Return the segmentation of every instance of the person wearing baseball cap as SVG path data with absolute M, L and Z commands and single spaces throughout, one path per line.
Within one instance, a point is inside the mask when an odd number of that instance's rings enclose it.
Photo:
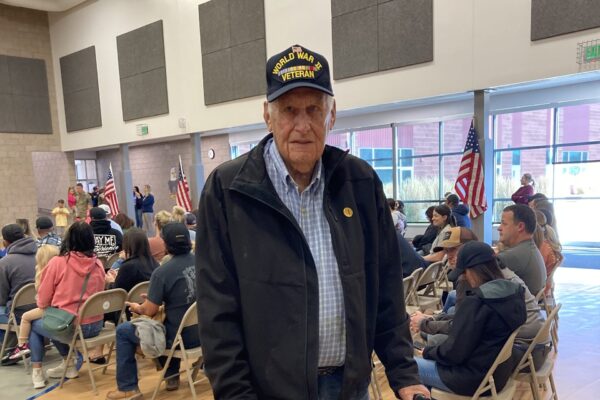
M 38 248 L 45 244 L 53 245 L 60 248 L 63 239 L 54 232 L 54 225 L 50 217 L 42 216 L 36 219 L 36 227 L 39 239 L 36 241 Z
M 457 257 L 456 271 L 465 275 L 466 280 L 472 288 L 458 306 L 453 321 L 450 326 L 447 339 L 436 345 L 424 347 L 423 358 L 417 358 L 421 379 L 425 385 L 463 396 L 472 396 L 502 347 L 511 334 L 525 323 L 527 315 L 524 297 L 524 288 L 519 284 L 505 279 L 499 267 L 494 251 L 488 244 L 476 241 L 471 241 L 464 244 Z M 499 392 L 504 388 L 518 360 L 509 360 L 513 365 L 497 369 L 494 375 L 496 387 Z
M 324 56 L 299 44 L 295 44 L 269 58 L 266 64 L 266 97 L 262 111 L 268 134 L 248 153 L 216 168 L 207 181 L 199 205 L 196 239 L 196 253 L 199 323 L 206 372 L 216 398 L 228 398 L 243 395 L 250 398 L 362 399 L 366 397 L 371 370 L 371 354 L 375 348 L 385 366 L 389 383 L 399 399 L 408 400 L 419 394 L 429 396 L 428 390 L 420 383 L 412 348 L 407 314 L 402 296 L 401 256 L 381 183 L 371 166 L 342 150 L 325 145 L 327 135 L 336 122 L 336 105 L 328 61 Z
M 113 215 L 109 205 L 105 204 L 102 204 L 97 207 L 105 211 L 106 215 L 106 219 L 110 222 L 111 228 L 116 230 L 120 232 L 122 236 L 124 234 L 122 228 L 117 222 L 112 219 L 114 215 Z
M 123 235 L 117 230 L 112 227 L 110 222 L 107 218 L 106 211 L 100 207 L 92 207 L 89 213 L 91 220 L 90 224 L 94 232 L 95 244 L 95 252 L 98 257 L 109 257 L 114 254 L 120 252 L 122 249 Z

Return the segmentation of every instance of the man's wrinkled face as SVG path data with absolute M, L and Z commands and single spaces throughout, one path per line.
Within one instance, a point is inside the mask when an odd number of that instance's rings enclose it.
M 335 101 L 326 94 L 317 90 L 308 88 L 297 88 L 281 96 L 273 102 L 264 104 L 264 118 L 268 128 L 272 133 L 278 150 L 290 173 L 310 174 L 313 170 L 316 163 L 321 157 L 324 150 L 326 135 L 332 129 L 335 122 Z
M 457 257 L 459 251 L 463 246 L 463 244 L 458 245 L 458 246 L 450 248 L 445 248 L 444 251 L 447 256 L 449 266 L 453 269 L 456 265 Z

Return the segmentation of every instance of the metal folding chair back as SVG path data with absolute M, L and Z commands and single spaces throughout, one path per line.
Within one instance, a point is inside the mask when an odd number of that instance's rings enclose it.
M 167 379 L 171 378 L 171 376 L 165 377 L 165 375 L 172 358 L 177 358 L 181 359 L 185 369 L 188 383 L 192 394 L 192 399 L 196 399 L 195 384 L 206 379 L 206 376 L 199 380 L 194 379 L 200 367 L 202 355 L 202 348 L 199 346 L 194 348 L 186 349 L 182 337 L 182 332 L 185 328 L 198 325 L 197 305 L 195 301 L 188 309 L 184 315 L 179 326 L 173 343 L 170 349 L 166 350 L 167 361 L 163 367 L 160 380 L 159 380 L 152 396 L 152 400 L 156 398 L 162 382 Z M 190 369 L 189 360 L 197 360 L 191 371 Z M 181 373 L 179 371 L 177 375 Z
M 559 303 L 551 312 L 525 352 L 513 374 L 513 378 L 519 381 L 529 382 L 534 400 L 540 400 L 546 397 L 540 391 L 540 384 L 548 380 L 551 387 L 551 400 L 558 400 L 558 396 L 553 377 L 554 357 L 548 356 L 541 367 L 537 371 L 535 368 L 532 353 L 536 346 L 543 344 L 551 337 L 552 327 L 555 323 L 555 319 L 562 305 Z M 526 368 L 530 369 L 525 373 Z
M 147 294 L 149 289 L 149 281 L 144 281 L 146 282 L 141 282 L 134 286 L 129 292 L 126 301 L 131 302 L 139 303 L 143 303 L 144 300 L 141 295 L 143 294 Z
M 80 321 L 92 317 L 109 313 L 119 312 L 117 322 L 120 318 L 120 315 L 123 313 L 128 293 L 122 289 L 112 289 L 93 294 L 84 303 L 81 307 L 79 315 L 77 319 L 76 332 L 71 341 L 67 360 L 71 360 L 71 358 L 77 348 L 81 349 L 83 354 L 83 358 L 88 367 L 88 371 L 94 394 L 98 394 L 97 388 L 93 373 L 95 370 L 102 369 L 104 375 L 108 366 L 114 364 L 110 362 L 111 356 L 114 349 L 116 334 L 115 328 L 105 327 L 97 336 L 90 338 L 84 338 L 83 332 L 81 328 Z M 106 364 L 94 367 L 89 360 L 89 349 L 105 344 L 109 344 L 109 351 Z M 64 385 L 66 368 L 60 381 L 60 389 Z
M 8 344 L 9 334 L 10 332 L 14 332 L 18 334 L 20 327 L 17 321 L 15 310 L 22 307 L 27 306 L 36 305 L 36 291 L 34 283 L 29 283 L 20 288 L 15 295 L 11 304 L 11 308 L 8 314 L 8 319 L 6 324 L 0 324 L 0 329 L 4 330 L 5 332 L 0 352 L 0 356 L 4 356 Z M 23 356 L 25 367 L 27 369 L 26 357 Z
M 516 336 L 520 328 L 515 329 L 511 334 L 500 351 L 494 362 L 479 385 L 473 396 L 469 397 L 446 392 L 434 387 L 431 392 L 432 397 L 438 400 L 472 400 L 483 399 L 506 400 L 512 400 L 517 387 L 511 376 L 502 391 L 498 393 L 493 376 L 493 374 L 499 365 L 508 360 L 512 354 L 512 350 Z M 488 391 L 491 391 L 492 396 L 481 396 Z

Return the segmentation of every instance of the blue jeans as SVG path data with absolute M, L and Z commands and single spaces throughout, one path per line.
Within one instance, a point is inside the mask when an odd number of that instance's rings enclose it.
M 142 228 L 143 224 L 142 217 L 142 212 L 141 208 L 139 209 L 135 209 L 136 227 L 141 228 Z
M 45 347 L 44 344 L 44 338 L 50 338 L 63 358 L 67 356 L 69 351 L 69 345 L 56 340 L 52 335 L 43 328 L 43 319 L 33 320 L 29 340 L 29 344 L 31 352 L 31 362 L 40 363 L 43 361 Z M 103 326 L 103 320 L 91 323 L 82 325 L 81 326 L 84 338 L 89 338 L 98 336 Z
M 448 314 L 454 314 L 454 310 L 456 303 L 457 295 L 456 290 L 453 290 L 448 293 L 442 312 Z
M 6 307 L 2 306 L 0 306 L 0 324 L 7 324 L 8 322 L 8 316 L 7 312 Z M 0 330 L 0 347 L 5 335 L 5 331 L 1 329 Z M 2 356 L 4 355 L 0 355 L 0 357 Z
M 452 393 L 452 391 L 444 384 L 439 375 L 435 361 L 421 358 L 422 357 L 415 357 L 418 367 L 420 379 L 425 386 L 429 388 L 435 387 L 444 391 Z
M 322 375 L 318 376 L 318 396 L 319 400 L 338 400 L 340 397 L 342 387 L 343 375 L 343 368 L 341 368 L 332 374 L 328 375 Z M 369 400 L 368 386 L 369 382 L 368 379 L 363 386 L 357 392 L 346 399 L 350 400 Z
M 138 389 L 138 380 L 137 365 L 135 357 L 136 347 L 139 345 L 140 341 L 136 334 L 136 327 L 130 322 L 125 322 L 118 325 L 116 331 L 117 362 L 116 373 L 117 386 L 120 391 L 130 391 Z M 176 358 L 172 358 L 169 366 L 166 371 L 165 377 L 178 374 L 180 366 L 180 359 Z M 168 347 L 172 343 L 167 343 Z M 163 364 L 166 359 L 164 357 Z

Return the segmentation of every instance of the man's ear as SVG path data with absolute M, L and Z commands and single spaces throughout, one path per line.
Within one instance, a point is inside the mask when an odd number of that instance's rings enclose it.
M 517 225 L 518 232 L 525 232 L 525 223 L 523 222 L 518 222 Z
M 271 118 L 268 107 L 268 102 L 266 101 L 264 101 L 263 106 L 263 117 L 266 125 L 269 132 L 272 132 L 271 122 Z

